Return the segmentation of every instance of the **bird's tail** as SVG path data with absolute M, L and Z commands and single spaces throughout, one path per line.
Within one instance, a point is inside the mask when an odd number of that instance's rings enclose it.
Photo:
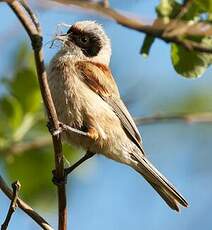
M 145 156 L 140 157 L 139 155 L 137 156 L 136 154 L 135 159 L 136 157 L 136 162 L 133 168 L 141 174 L 149 183 L 159 194 L 163 199 L 169 206 L 171 208 L 177 211 L 179 211 L 179 209 L 178 205 L 180 204 L 185 207 L 189 206 L 188 205 L 187 201 L 179 194 L 175 188 L 148 160 Z

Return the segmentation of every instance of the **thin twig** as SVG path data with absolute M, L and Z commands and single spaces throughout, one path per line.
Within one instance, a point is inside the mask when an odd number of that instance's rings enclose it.
M 38 32 L 41 32 L 41 30 L 39 22 L 37 17 L 33 11 L 31 10 L 27 4 L 28 3 L 24 0 L 19 0 L 19 1 L 24 8 L 26 10 L 30 17 Z
M 19 198 L 17 198 L 17 204 L 20 209 L 21 209 L 35 221 L 42 229 L 47 230 L 53 230 L 53 228 L 37 213 L 27 204 L 22 200 Z M 8 187 L 6 183 L 0 175 L 0 188 L 5 195 L 11 200 L 13 199 L 13 191 Z
M 59 124 L 56 112 L 51 95 L 50 90 L 48 85 L 47 76 L 44 63 L 42 45 L 42 35 L 40 29 L 40 27 L 35 15 L 32 12 L 26 2 L 23 9 L 22 5 L 16 0 L 9 3 L 8 4 L 17 16 L 24 27 L 31 40 L 33 51 L 34 49 L 34 55 L 37 73 L 41 92 L 43 101 L 44 101 L 45 107 L 47 111 L 48 119 L 51 125 L 54 130 L 59 130 Z M 58 230 L 67 230 L 67 215 L 66 198 L 66 194 L 65 183 L 57 185 L 58 195 L 58 212 L 59 217 Z M 58 180 L 63 180 L 64 176 L 64 166 L 62 148 L 61 135 L 59 134 L 57 135 L 52 135 L 52 139 L 54 148 L 55 158 L 55 162 L 56 176 Z M 27 9 L 27 13 L 31 16 L 29 18 L 24 9 Z
M 170 20 L 170 23 L 166 23 L 162 20 L 158 19 L 152 23 L 152 25 L 145 24 L 138 20 L 137 19 L 128 17 L 109 7 L 105 7 L 101 4 L 97 2 L 93 2 L 84 0 L 51 0 L 56 2 L 68 5 L 73 5 L 89 10 L 95 11 L 100 14 L 110 18 L 114 20 L 119 24 L 130 29 L 132 29 L 160 39 L 166 42 L 175 43 L 189 50 L 193 50 L 208 53 L 212 53 L 212 47 L 203 46 L 202 44 L 188 40 L 184 41 L 183 39 L 180 39 L 180 37 L 187 36 L 212 36 L 212 26 L 208 23 L 199 22 L 197 23 L 189 24 L 188 21 L 176 20 Z M 174 23 L 176 27 L 168 33 L 166 32 L 168 27 Z
M 162 114 L 158 113 L 154 115 L 150 116 L 135 118 L 134 119 L 137 125 L 146 125 L 155 123 L 179 121 L 182 121 L 190 123 L 212 123 L 212 112 L 202 112 L 200 113 L 184 113 L 166 114 Z M 36 150 L 50 145 L 52 140 L 48 137 L 41 137 L 43 138 L 38 138 L 29 142 L 23 143 L 16 143 L 12 144 L 9 148 L 1 149 L 0 152 L 1 155 L 9 156 L 10 155 L 17 155 L 27 151 Z M 63 129 L 67 129 L 67 131 L 69 131 L 73 132 L 74 129 L 62 123 Z M 78 132 L 82 135 L 86 135 L 87 134 L 82 132 Z
M 191 6 L 192 6 L 193 0 L 184 0 L 182 5 L 181 9 L 176 18 L 179 19 L 181 19 L 188 11 Z
M 21 186 L 20 182 L 18 181 L 14 181 L 16 182 L 12 183 L 13 194 L 13 198 L 11 200 L 10 206 L 5 220 L 1 227 L 1 230 L 5 230 L 7 229 L 13 213 L 14 213 L 17 206 L 18 193 L 19 193 Z
M 50 137 L 40 137 L 42 138 L 37 138 L 33 140 L 28 142 L 24 142 L 11 144 L 8 148 L 0 149 L 0 155 L 8 156 L 11 155 L 18 155 L 27 151 L 36 150 L 38 150 L 44 147 L 49 146 L 52 142 Z
M 163 31 L 163 36 L 168 37 L 173 37 L 173 35 L 178 35 L 179 30 L 181 31 L 186 30 L 189 26 L 188 24 L 182 27 L 181 25 L 179 28 L 178 23 L 188 11 L 191 6 L 192 6 L 193 2 L 193 0 L 184 0 L 181 6 L 181 8 L 177 15 L 175 16 L 175 20 L 171 21 L 168 25 L 164 32 Z M 199 45 L 198 42 L 197 44 Z
M 151 116 L 135 118 L 135 121 L 138 126 L 140 125 L 153 124 L 161 122 L 166 122 L 171 121 L 169 122 L 176 121 L 183 121 L 189 123 L 211 123 L 212 121 L 212 113 L 210 112 L 205 112 L 203 113 L 190 113 L 172 114 L 158 114 Z

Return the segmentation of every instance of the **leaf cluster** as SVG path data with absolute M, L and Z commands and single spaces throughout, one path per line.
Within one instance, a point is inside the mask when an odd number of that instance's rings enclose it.
M 172 20 L 179 19 L 184 21 L 188 24 L 199 22 L 211 23 L 212 7 L 212 0 L 189 0 L 181 2 L 174 0 L 161 0 L 156 9 L 158 19 L 162 19 L 165 23 L 169 23 Z M 198 51 L 189 50 L 177 44 L 171 44 L 171 49 L 170 54 L 173 66 L 176 72 L 181 75 L 188 78 L 196 78 L 202 76 L 204 72 L 208 69 L 212 62 L 212 55 L 207 53 L 197 52 Z M 186 41 L 193 41 L 197 42 L 205 47 L 212 48 L 212 41 L 211 37 L 189 37 L 181 36 L 177 38 Z M 141 55 L 148 56 L 152 45 L 156 39 L 153 37 L 146 34 L 141 50 Z M 179 30 L 183 28 L 177 28 Z M 174 29 L 174 22 L 173 27 Z

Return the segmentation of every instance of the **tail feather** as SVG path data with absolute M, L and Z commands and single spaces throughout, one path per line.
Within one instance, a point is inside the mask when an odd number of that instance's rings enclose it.
M 175 188 L 158 170 L 147 160 L 145 156 L 138 156 L 136 154 L 135 158 L 137 159 L 136 163 L 134 167 L 149 183 L 159 194 L 163 199 L 169 206 L 171 208 L 177 211 L 179 211 L 179 209 L 178 205 L 180 204 L 185 207 L 189 206 L 188 205 L 187 201 L 179 194 Z
M 170 194 L 166 192 L 167 191 L 160 188 L 160 187 L 154 184 L 149 181 L 148 181 L 151 185 L 158 193 L 162 198 L 168 205 L 168 206 L 174 210 L 179 211 L 178 203 Z

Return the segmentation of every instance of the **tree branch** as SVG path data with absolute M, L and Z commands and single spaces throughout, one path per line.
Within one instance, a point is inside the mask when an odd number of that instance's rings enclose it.
M 137 19 L 128 17 L 109 7 L 104 7 L 104 5 L 100 3 L 96 2 L 92 2 L 85 0 L 51 0 L 56 2 L 68 5 L 74 5 L 81 8 L 94 11 L 100 14 L 110 18 L 114 20 L 119 24 L 123 26 L 152 36 L 162 40 L 168 43 L 175 43 L 182 46 L 188 50 L 193 50 L 208 53 L 212 53 L 212 47 L 204 46 L 197 42 L 192 41 L 187 39 L 181 39 L 181 37 L 190 36 L 212 36 L 212 27 L 209 23 L 200 22 L 191 24 L 186 21 L 178 20 L 180 19 L 174 20 L 170 20 L 170 22 L 166 23 L 161 19 L 156 19 L 151 25 L 145 24 L 138 20 Z
M 11 218 L 13 213 L 14 213 L 17 206 L 18 193 L 19 193 L 21 186 L 20 182 L 18 181 L 14 181 L 16 182 L 12 183 L 13 194 L 13 198 L 11 199 L 11 203 L 9 209 L 5 220 L 1 227 L 1 230 L 5 230 L 7 229 Z
M 32 12 L 26 2 L 20 2 L 15 0 L 13 1 L 8 1 L 8 4 L 13 11 L 14 12 L 25 29 L 27 33 L 30 38 L 34 52 L 34 55 L 37 73 L 41 92 L 44 103 L 47 113 L 48 119 L 51 125 L 54 130 L 59 130 L 59 124 L 55 108 L 52 99 L 49 87 L 48 85 L 47 76 L 44 63 L 42 47 L 42 35 L 40 31 L 40 27 L 35 15 Z M 53 147 L 54 145 L 55 160 L 56 176 L 58 180 L 63 180 L 64 176 L 64 166 L 62 148 L 61 135 L 60 134 L 56 135 L 52 135 Z M 57 184 L 58 196 L 59 222 L 58 226 L 59 230 L 66 230 L 67 226 L 67 214 L 66 199 L 66 195 L 65 184 Z M 28 14 L 27 16 L 26 11 Z
M 156 123 L 166 122 L 181 121 L 189 123 L 212 123 L 212 112 L 203 112 L 199 113 L 184 113 L 166 114 L 162 114 L 158 113 L 154 115 L 144 117 L 140 117 L 134 118 L 135 121 L 138 126 L 141 125 L 147 125 L 151 124 Z M 7 156 L 10 155 L 17 155 L 27 151 L 36 150 L 50 145 L 52 140 L 48 137 L 41 137 L 43 138 L 38 138 L 26 143 L 16 143 L 10 146 L 9 148 L 1 149 L 0 154 Z
M 191 7 L 193 2 L 192 1 L 194 0 L 184 0 L 181 6 L 181 8 L 179 12 L 175 18 L 177 19 L 181 19 L 188 11 L 190 7 Z
M 189 123 L 211 123 L 212 121 L 212 113 L 210 112 L 204 112 L 202 113 L 192 113 L 166 114 L 158 114 L 151 116 L 143 117 L 139 117 L 134 119 L 136 124 L 139 126 L 140 125 L 153 124 L 161 122 L 166 122 L 171 121 L 169 122 L 176 121 L 183 121 Z
M 38 138 L 28 142 L 24 142 L 11 144 L 8 148 L 0 149 L 0 154 L 5 156 L 12 155 L 18 155 L 24 152 L 34 150 L 38 150 L 44 147 L 49 146 L 52 142 L 50 137 L 41 137 L 43 138 Z
M 47 230 L 53 230 L 53 228 L 37 213 L 27 204 L 24 201 L 19 198 L 18 197 L 16 202 L 19 208 L 21 209 L 35 221 L 42 229 Z M 0 188 L 5 195 L 11 200 L 13 200 L 14 197 L 13 192 L 7 185 L 6 183 L 0 175 Z

